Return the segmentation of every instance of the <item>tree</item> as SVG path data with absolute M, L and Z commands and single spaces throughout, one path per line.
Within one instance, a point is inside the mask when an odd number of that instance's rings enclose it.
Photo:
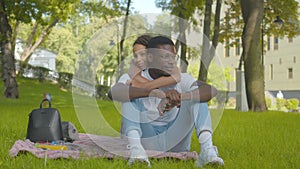
M 264 68 L 261 62 L 260 56 L 260 52 L 261 47 L 260 46 L 261 24 L 263 16 L 263 11 L 264 7 L 263 1 L 249 0 L 241 0 L 242 14 L 245 23 L 243 32 L 242 41 L 243 48 L 242 57 L 244 62 L 245 70 L 246 87 L 248 103 L 249 103 L 249 108 L 254 111 L 263 111 L 267 110 L 265 101 L 264 86 Z
M 5 97 L 12 98 L 17 98 L 19 97 L 17 81 L 16 80 L 16 75 L 14 61 L 14 55 L 13 53 L 11 39 L 12 41 L 12 29 L 9 23 L 7 13 L 7 9 L 6 9 L 4 0 L 0 0 L 0 32 L 0 40 L 2 60 L 1 59 L 2 65 L 2 76 L 4 83 L 5 88 L 4 95 Z
M 211 59 L 210 58 L 209 52 L 210 40 L 211 19 L 212 11 L 212 0 L 206 0 L 205 9 L 204 23 L 203 32 L 203 36 L 202 50 L 202 54 L 200 62 L 200 67 L 199 71 L 198 80 L 205 81 L 206 83 L 207 77 L 208 67 Z
M 18 32 L 18 27 L 20 23 L 30 23 L 33 21 L 34 25 L 31 33 L 27 40 L 25 51 L 26 57 L 21 58 L 24 60 L 30 56 L 30 52 L 32 53 L 35 48 L 39 45 L 49 32 L 52 27 L 60 20 L 63 21 L 67 19 L 72 12 L 74 5 L 80 0 L 47 0 L 43 1 L 29 0 L 0 0 L 1 10 L 0 16 L 1 18 L 1 35 L 2 73 L 2 77 L 5 85 L 5 89 L 4 93 L 5 97 L 12 98 L 19 98 L 15 72 L 14 57 L 14 46 Z M 34 44 L 34 45 L 31 44 L 38 27 L 38 23 L 46 27 L 42 32 L 40 36 Z
M 131 0 L 127 0 L 127 4 L 125 17 L 124 22 L 123 31 L 120 43 L 120 49 L 121 57 L 120 70 L 120 74 L 123 74 L 124 70 L 122 69 L 124 69 L 124 65 L 125 55 L 123 47 L 124 49 L 124 43 L 126 35 L 126 31 L 128 19 L 129 14 L 130 10 Z
M 269 36 L 273 35 L 277 37 L 282 37 L 284 36 L 293 37 L 299 34 L 298 7 L 298 3 L 294 0 L 281 0 L 275 1 L 269 0 L 265 1 L 245 0 L 237 0 L 233 1 L 225 1 L 229 8 L 225 12 L 224 24 L 222 24 L 221 39 L 224 41 L 228 42 L 228 45 L 235 45 L 236 42 L 229 43 L 229 39 L 239 39 L 242 35 L 242 42 L 243 50 L 239 67 L 240 68 L 244 65 L 245 73 L 246 91 L 249 109 L 253 111 L 263 111 L 267 110 L 264 94 L 264 68 L 262 54 L 262 30 L 265 36 Z M 273 22 L 277 16 L 280 16 L 284 21 L 283 27 L 278 30 Z M 243 19 L 241 19 L 241 10 Z
M 187 48 L 186 44 L 186 40 L 185 33 L 187 27 L 185 24 L 188 22 L 183 22 L 183 20 L 190 22 L 195 25 L 203 21 L 195 15 L 196 12 L 201 13 L 203 9 L 205 1 L 205 14 L 203 31 L 204 35 L 202 46 L 202 53 L 198 77 L 198 80 L 206 81 L 209 66 L 215 54 L 215 49 L 217 46 L 219 38 L 219 31 L 220 15 L 222 0 L 217 0 L 215 14 L 214 33 L 212 41 L 213 46 L 210 47 L 211 26 L 212 14 L 212 7 L 213 1 L 211 0 L 202 1 L 196 0 L 156 0 L 156 4 L 164 10 L 170 10 L 172 14 L 179 17 L 178 21 L 179 27 L 179 35 L 177 39 L 176 46 L 181 48 L 180 54 L 181 62 L 181 71 L 186 72 L 188 64 L 186 53 Z
M 209 67 L 212 60 L 215 55 L 215 51 L 217 47 L 219 40 L 220 20 L 221 8 L 222 4 L 222 0 L 218 0 L 216 1 L 216 5 L 214 23 L 214 28 L 212 41 L 212 45 L 211 46 L 209 45 L 211 30 L 211 22 L 212 2 L 211 0 L 207 0 L 206 3 L 205 11 L 204 26 L 203 30 L 205 38 L 203 36 L 202 54 L 199 71 L 198 80 L 205 81 L 207 80 L 208 72 Z
M 58 23 L 62 23 L 69 19 L 70 15 L 74 13 L 75 7 L 80 0 L 66 0 L 68 1 L 61 0 L 57 0 L 53 1 L 49 0 L 45 1 L 40 1 L 36 2 L 32 0 L 30 1 L 19 2 L 27 5 L 25 9 L 21 8 L 25 13 L 28 11 L 39 11 L 33 14 L 35 15 L 22 16 L 17 13 L 18 14 L 12 13 L 16 15 L 19 15 L 18 18 L 11 18 L 18 23 L 30 23 L 32 26 L 30 31 L 27 35 L 24 48 L 23 46 L 24 51 L 21 55 L 21 60 L 24 61 L 28 60 L 31 55 L 44 40 L 51 31 L 54 26 Z M 21 24 L 15 24 L 14 30 L 17 30 L 12 33 L 16 36 L 18 35 L 19 25 Z
M 104 1 L 84 0 L 46 0 L 42 1 L 30 0 L 1 0 L 1 6 L 5 15 L 1 16 L 6 17 L 8 24 L 11 28 L 7 29 L 1 21 L 1 26 L 7 30 L 11 30 L 11 38 L 6 38 L 10 44 L 11 48 L 9 52 L 13 63 L 14 58 L 13 54 L 15 41 L 18 36 L 25 40 L 24 52 L 21 57 L 22 60 L 28 60 L 34 50 L 46 39 L 55 26 L 58 22 L 62 28 L 67 25 L 66 21 L 71 23 L 72 18 L 76 18 L 75 13 L 78 17 L 85 16 L 89 16 L 90 18 L 86 17 L 78 23 L 74 24 L 74 31 L 75 37 L 78 37 L 79 26 L 83 25 L 87 25 L 87 23 L 92 17 L 91 16 L 107 19 L 119 12 L 119 2 L 115 0 Z M 72 56 L 69 58 L 63 58 L 59 59 L 58 63 L 66 64 L 67 63 L 72 63 L 75 57 L 73 53 L 78 54 L 79 48 L 78 46 L 85 42 L 90 36 L 92 34 L 97 31 L 100 25 L 91 32 L 84 32 L 86 36 L 82 39 L 80 39 L 80 42 L 76 41 L 76 47 L 69 45 L 65 47 L 62 47 L 63 43 L 56 44 L 58 43 L 53 42 L 59 51 L 54 51 L 60 56 L 67 57 Z M 2 66 L 3 70 L 2 74 L 7 80 L 8 72 L 3 69 L 8 66 Z M 9 70 L 14 73 L 14 64 L 9 64 Z M 2 65 L 7 65 L 8 61 L 2 57 Z M 48 45 L 43 45 L 43 47 L 49 47 L 48 49 L 54 49 Z M 61 40 L 71 40 L 69 39 L 62 39 L 62 36 L 57 38 Z M 6 40 L 1 39 L 1 43 Z M 24 32 L 24 24 L 26 30 Z M 7 54 L 1 56 L 9 56 Z M 4 51 L 4 48 L 0 49 Z M 6 87 L 7 89 L 11 87 Z
M 155 2 L 158 7 L 162 8 L 162 10 L 168 10 L 172 12 L 170 13 L 178 17 L 178 21 L 177 22 L 173 24 L 178 24 L 179 26 L 179 30 L 175 30 L 175 31 L 179 31 L 179 34 L 176 43 L 176 47 L 178 51 L 180 45 L 180 56 L 181 62 L 180 67 L 182 72 L 186 72 L 187 70 L 188 63 L 186 54 L 187 50 L 187 45 L 186 34 L 185 32 L 188 26 L 185 24 L 190 23 L 196 25 L 198 24 L 197 20 L 195 17 L 195 12 L 200 12 L 202 9 L 204 4 L 202 0 L 201 1 L 197 0 L 156 0 Z

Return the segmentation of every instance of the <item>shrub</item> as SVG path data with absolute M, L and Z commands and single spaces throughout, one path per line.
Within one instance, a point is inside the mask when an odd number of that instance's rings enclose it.
M 276 106 L 277 110 L 284 110 L 282 109 L 286 106 L 285 105 L 286 100 L 281 98 L 276 98 Z
M 208 106 L 217 106 L 217 99 L 216 98 L 212 98 L 208 103 Z
M 228 102 L 227 100 L 226 106 L 231 107 L 235 107 L 236 105 L 236 98 L 234 97 L 229 97 Z
M 45 80 L 49 75 L 49 71 L 50 72 L 52 71 L 46 68 L 37 66 L 33 66 L 25 62 L 20 61 L 19 63 L 18 61 L 18 72 L 19 76 L 27 77 L 32 78 L 36 78 L 41 82 Z
M 71 87 L 72 77 L 73 79 L 73 74 L 65 72 L 59 72 L 58 82 L 60 86 L 61 87 L 65 88 L 69 88 Z
M 285 107 L 290 111 L 298 111 L 299 100 L 296 98 L 290 98 L 292 99 L 287 99 L 285 103 Z
M 266 104 L 267 108 L 271 108 L 272 106 L 272 102 L 271 98 L 266 98 L 265 101 L 266 99 Z
M 33 73 L 34 77 L 37 77 L 40 82 L 44 81 L 46 76 L 48 76 L 50 70 L 46 68 L 42 67 L 34 67 L 33 70 L 34 70 Z
M 97 85 L 96 88 L 97 95 L 95 96 L 99 99 L 104 100 L 109 100 L 108 95 L 107 97 L 107 93 L 108 93 L 110 88 L 109 86 L 101 85 Z

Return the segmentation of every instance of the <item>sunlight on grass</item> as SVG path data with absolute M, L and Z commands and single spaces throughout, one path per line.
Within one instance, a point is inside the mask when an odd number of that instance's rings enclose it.
M 224 159 L 226 168 L 232 169 L 275 168 L 280 168 L 295 169 L 300 167 L 300 114 L 295 113 L 271 112 L 256 113 L 250 112 L 237 112 L 233 110 L 225 110 L 219 125 L 214 133 L 214 143 L 218 148 L 220 156 Z M 41 83 L 35 80 L 22 79 L 18 79 L 20 94 L 20 99 L 6 99 L 1 96 L 0 101 L 1 108 L 0 111 L 1 118 L 0 119 L 0 138 L 1 144 L 0 169 L 20 168 L 37 169 L 44 168 L 44 159 L 39 159 L 28 153 L 22 153 L 14 158 L 10 157 L 8 152 L 16 140 L 25 138 L 27 129 L 28 115 L 32 109 L 38 108 L 44 93 L 51 93 L 53 100 L 52 106 L 59 110 L 63 121 L 71 121 L 79 130 L 79 132 L 85 132 L 82 127 L 75 112 L 73 104 L 72 95 L 70 91 L 66 92 L 59 89 L 58 85 L 45 82 Z M 127 161 L 122 159 L 95 159 L 91 158 L 78 160 L 70 159 L 47 160 L 46 168 L 66 168 L 70 169 L 74 168 L 135 168 L 133 169 L 147 168 L 145 164 L 137 163 L 130 167 L 127 166 Z M 111 127 L 118 131 L 120 127 L 121 117 L 113 102 L 97 100 L 97 103 L 105 119 Z M 193 160 L 185 161 L 170 159 L 151 159 L 152 164 L 152 168 L 196 168 Z M 197 139 L 194 133 L 192 140 L 191 150 L 199 152 L 200 147 Z M 1 83 L 0 88 L 3 93 L 3 83 Z M 214 168 L 209 166 L 205 168 Z

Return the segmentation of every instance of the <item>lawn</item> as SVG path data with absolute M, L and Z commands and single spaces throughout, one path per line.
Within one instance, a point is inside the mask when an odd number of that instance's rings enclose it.
M 221 120 L 214 134 L 214 144 L 218 146 L 220 156 L 225 160 L 225 168 L 231 169 L 276 168 L 298 169 L 300 166 L 300 114 L 295 113 L 271 112 L 256 113 L 252 112 L 237 112 L 233 110 L 225 110 Z M 0 98 L 0 116 L 0 136 L 1 147 L 0 152 L 0 168 L 6 169 L 17 168 L 31 169 L 48 168 L 66 168 L 70 169 L 81 168 L 87 169 L 90 168 L 148 168 L 144 165 L 139 163 L 129 167 L 127 165 L 127 161 L 120 159 L 82 159 L 78 160 L 70 159 L 65 159 L 47 160 L 45 166 L 45 160 L 37 158 L 29 153 L 24 153 L 13 158 L 9 156 L 8 152 L 16 140 L 25 139 L 28 119 L 28 115 L 32 109 L 38 108 L 40 102 L 44 93 L 51 93 L 53 100 L 52 106 L 59 110 L 64 121 L 71 121 L 78 128 L 80 132 L 85 132 L 80 124 L 74 109 L 72 95 L 70 91 L 61 90 L 57 85 L 47 82 L 41 83 L 35 80 L 31 80 L 18 78 L 20 99 L 5 99 L 2 95 Z M 97 102 L 103 115 L 110 125 L 117 130 L 120 125 L 120 115 L 114 107 L 113 102 L 97 100 Z M 159 160 L 151 159 L 152 164 L 152 168 L 196 168 L 193 160 L 185 161 L 170 159 L 165 159 Z M 192 144 L 192 150 L 199 151 L 199 145 L 194 134 Z M 0 85 L 1 96 L 3 92 L 3 81 Z

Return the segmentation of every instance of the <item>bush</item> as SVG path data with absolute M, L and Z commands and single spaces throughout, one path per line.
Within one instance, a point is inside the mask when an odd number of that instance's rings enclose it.
M 212 98 L 208 103 L 208 106 L 217 106 L 217 99 L 216 98 Z
M 37 77 L 40 82 L 44 81 L 45 79 L 45 77 L 47 77 L 49 73 L 50 70 L 46 68 L 42 67 L 34 67 L 33 70 L 34 70 L 33 73 L 34 77 Z
M 236 107 L 236 98 L 234 97 L 229 97 L 229 98 L 226 104 L 227 107 Z
M 272 102 L 271 98 L 267 98 L 265 99 L 267 108 L 271 108 L 272 106 Z
M 46 68 L 37 66 L 33 66 L 25 62 L 20 61 L 18 65 L 18 72 L 19 76 L 21 76 L 29 78 L 36 78 L 41 82 L 45 80 L 49 75 L 49 71 L 50 72 L 52 71 Z
M 110 88 L 109 86 L 101 85 L 97 85 L 96 87 L 96 91 L 97 93 L 96 98 L 103 100 L 109 100 L 108 95 L 107 97 L 107 93 L 108 93 Z
M 59 75 L 58 80 L 58 84 L 59 82 L 60 87 L 66 88 L 70 88 L 71 87 L 72 77 L 73 79 L 73 74 L 65 72 L 59 72 L 58 75 Z
M 290 111 L 298 111 L 299 100 L 296 98 L 290 98 L 292 99 L 287 99 L 285 103 L 285 107 Z
M 281 98 L 276 98 L 276 106 L 277 110 L 283 110 L 284 109 L 286 100 Z

